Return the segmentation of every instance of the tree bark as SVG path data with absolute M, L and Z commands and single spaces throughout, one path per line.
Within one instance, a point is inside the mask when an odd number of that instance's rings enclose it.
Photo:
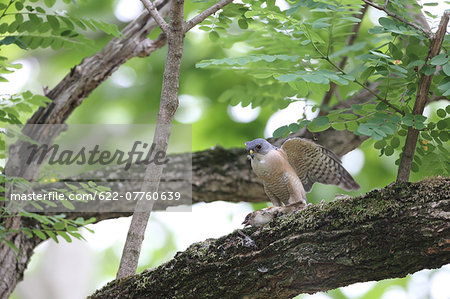
M 158 119 L 153 140 L 157 150 L 165 155 L 167 150 L 174 115 L 178 106 L 178 101 L 179 79 L 183 50 L 183 46 L 185 34 L 183 27 L 184 23 L 184 0 L 172 0 L 170 12 L 170 23 L 167 24 L 150 1 L 143 1 L 143 3 L 160 26 L 167 37 L 168 43 L 168 49 L 164 72 Z M 137 202 L 132 218 L 117 274 L 117 279 L 136 274 L 139 258 L 147 224 L 153 207 L 153 201 L 143 202 Z M 142 186 L 139 190 L 145 192 L 157 192 L 164 167 L 164 164 L 151 164 L 146 168 L 144 179 Z
M 145 271 L 140 274 L 111 282 L 102 289 L 94 293 L 90 298 L 284 298 L 290 298 L 301 293 L 313 293 L 332 289 L 353 283 L 399 277 L 424 269 L 437 268 L 450 262 L 450 178 L 434 178 L 415 183 L 397 183 L 380 190 L 374 190 L 364 196 L 340 200 L 325 204 L 310 205 L 304 210 L 275 219 L 261 229 L 248 228 L 217 239 L 211 239 L 191 245 L 185 252 L 180 252 L 170 261 L 154 269 Z

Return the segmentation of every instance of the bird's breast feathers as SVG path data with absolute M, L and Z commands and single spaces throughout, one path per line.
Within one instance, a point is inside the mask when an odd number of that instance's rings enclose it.
M 269 178 L 273 178 L 274 176 L 283 177 L 286 171 L 292 169 L 292 168 L 288 162 L 285 153 L 279 149 L 269 151 L 266 155 L 256 154 L 252 162 L 252 167 L 254 171 L 260 178 L 264 180 Z

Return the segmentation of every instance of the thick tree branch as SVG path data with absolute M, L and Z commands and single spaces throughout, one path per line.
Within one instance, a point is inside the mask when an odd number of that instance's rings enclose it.
M 405 182 L 409 180 L 411 166 L 413 159 L 418 138 L 419 131 L 409 126 L 404 148 L 402 153 L 398 170 L 397 182 Z M 433 76 L 433 74 L 428 76 L 423 73 L 419 81 L 417 94 L 413 109 L 412 114 L 417 115 L 422 115 L 426 104 Z M 430 40 L 430 45 L 427 60 L 428 61 L 439 54 L 446 32 L 447 27 L 449 20 L 450 12 L 446 11 L 442 17 L 437 31 Z
M 390 11 L 385 7 L 380 6 L 370 1 L 366 0 L 361 0 L 365 3 L 373 7 L 386 13 L 387 15 L 392 17 L 412 27 L 417 30 L 423 32 L 426 37 L 430 38 L 432 37 L 432 33 L 428 29 L 424 29 L 424 28 L 414 23 L 408 21 L 402 17 Z
M 415 183 L 399 183 L 369 193 L 364 196 L 309 206 L 304 210 L 291 215 L 279 217 L 259 230 L 253 228 L 241 230 L 244 234 L 236 232 L 218 239 L 211 239 L 191 245 L 185 252 L 180 252 L 170 261 L 156 268 L 131 277 L 114 281 L 92 295 L 91 298 L 159 298 L 163 297 L 190 298 L 290 298 L 299 294 L 325 291 L 357 282 L 399 277 L 424 269 L 437 268 L 450 262 L 450 178 L 436 178 Z
M 211 15 L 215 13 L 220 9 L 232 2 L 234 0 L 221 0 L 196 16 L 191 19 L 191 20 L 187 21 L 184 27 L 184 32 L 188 31 L 201 22 Z

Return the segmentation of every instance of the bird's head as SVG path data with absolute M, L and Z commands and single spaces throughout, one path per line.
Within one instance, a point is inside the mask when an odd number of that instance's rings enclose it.
M 246 149 L 251 157 L 252 158 L 254 158 L 255 154 L 265 155 L 266 154 L 271 150 L 277 148 L 264 139 L 260 138 L 256 139 L 248 142 L 245 142 L 246 148 Z
M 253 221 L 254 215 L 251 213 L 249 213 L 245 218 L 243 222 L 241 223 L 245 226 L 243 227 L 251 226 L 251 224 Z

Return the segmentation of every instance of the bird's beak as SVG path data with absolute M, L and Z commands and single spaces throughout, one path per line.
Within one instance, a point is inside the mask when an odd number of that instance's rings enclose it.
M 249 152 L 252 159 L 254 158 L 254 152 L 255 151 L 251 150 Z
M 251 213 L 249 214 L 245 217 L 245 219 L 242 223 L 244 226 L 244 228 L 250 225 L 250 217 Z

